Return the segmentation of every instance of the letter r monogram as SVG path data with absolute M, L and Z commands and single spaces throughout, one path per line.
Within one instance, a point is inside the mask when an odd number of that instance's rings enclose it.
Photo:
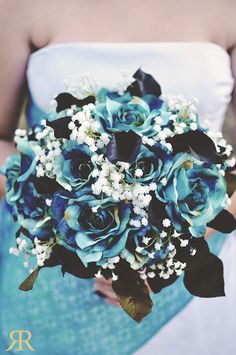
M 22 351 L 26 350 L 23 348 L 23 343 L 27 346 L 29 350 L 33 351 L 37 351 L 30 345 L 29 341 L 31 340 L 32 336 L 31 332 L 28 330 L 14 330 L 10 332 L 9 337 L 12 341 L 11 345 L 6 350 L 6 351 L 10 351 L 14 347 L 16 346 L 18 351 Z M 27 336 L 22 336 L 25 335 Z

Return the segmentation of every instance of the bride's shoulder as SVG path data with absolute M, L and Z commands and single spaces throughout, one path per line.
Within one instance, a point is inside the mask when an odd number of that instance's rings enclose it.
M 27 0 L 23 0 L 19 1 L 15 0 L 0 0 L 0 39 L 5 37 L 8 41 L 16 41 L 17 40 L 40 47 L 46 45 L 49 39 L 50 33 L 50 14 L 53 18 L 53 8 L 56 9 L 56 6 L 60 4 L 61 0 L 50 0 L 50 3 L 46 0 L 35 1 Z
M 222 39 L 224 35 L 226 39 L 226 46 L 229 51 L 235 50 L 236 46 L 236 29 L 235 25 L 236 15 L 236 1 L 234 0 L 219 0 L 217 15 L 216 20 L 216 25 L 221 33 Z

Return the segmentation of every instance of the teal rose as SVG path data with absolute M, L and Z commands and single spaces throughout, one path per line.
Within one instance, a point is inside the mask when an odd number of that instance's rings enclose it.
M 182 232 L 189 232 L 195 237 L 201 237 L 205 233 L 207 224 L 211 221 L 224 209 L 226 200 L 226 182 L 216 165 L 206 163 L 202 164 L 193 162 L 191 155 L 181 153 L 176 155 L 173 166 L 167 177 L 167 184 L 157 192 L 158 198 L 166 204 L 166 211 L 173 224 L 177 231 Z
M 130 167 L 126 173 L 126 181 L 130 183 L 138 182 L 143 185 L 153 182 L 159 183 L 159 182 L 166 174 L 170 169 L 172 165 L 172 156 L 166 148 L 158 143 L 151 147 L 147 147 L 142 145 L 140 152 L 135 161 Z M 139 174 L 135 175 L 138 169 L 141 174 L 141 177 Z
M 98 104 L 95 109 L 94 112 L 95 117 L 100 121 L 101 125 L 103 131 L 110 133 L 121 131 L 127 132 L 131 130 L 139 134 L 143 134 L 149 137 L 155 135 L 155 131 L 153 127 L 154 123 L 154 119 L 159 113 L 159 109 L 163 102 L 158 98 L 152 95 L 147 95 L 143 98 L 135 97 L 130 96 L 129 100 L 127 100 L 127 94 L 123 103 L 121 98 L 117 100 L 106 97 L 105 103 Z
M 130 231 L 139 229 L 128 225 L 132 214 L 131 206 L 123 202 L 117 203 L 110 198 L 106 198 L 99 200 L 92 194 L 90 188 L 85 188 L 78 191 L 77 195 L 71 197 L 59 193 L 55 194 L 52 205 L 52 213 L 59 236 L 65 243 L 74 248 L 85 266 L 91 262 L 95 262 L 99 265 L 103 263 L 109 258 L 119 255 L 124 249 L 128 239 Z M 141 234 L 145 233 L 142 229 L 138 231 Z
M 92 172 L 94 167 L 91 161 L 92 151 L 84 144 L 79 144 L 73 141 L 68 141 L 63 145 L 62 155 L 56 159 L 54 164 L 56 173 L 56 179 L 58 183 L 64 187 L 70 186 L 74 188 L 81 188 L 86 185 L 90 181 Z

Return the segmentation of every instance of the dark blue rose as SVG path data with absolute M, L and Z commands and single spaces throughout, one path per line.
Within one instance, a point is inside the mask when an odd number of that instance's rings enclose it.
M 204 235 L 206 229 L 206 225 L 216 217 L 220 211 L 224 209 L 226 201 L 226 183 L 218 168 L 213 164 L 197 164 L 193 162 L 190 154 L 184 154 L 180 153 L 175 156 L 173 167 L 167 176 L 167 183 L 157 194 L 161 201 L 166 204 L 166 211 L 177 231 L 182 232 L 186 232 L 186 227 L 193 236 L 198 237 Z
M 55 194 L 52 205 L 52 214 L 55 221 L 59 237 L 71 246 L 76 248 L 77 254 L 85 265 L 90 262 L 95 262 L 98 264 L 102 264 L 109 258 L 119 255 L 125 247 L 130 231 L 139 229 L 129 225 L 130 218 L 132 213 L 130 204 L 114 202 L 111 198 L 106 198 L 99 200 L 91 193 L 90 189 L 86 188 L 78 191 L 76 196 L 72 198 L 59 193 Z M 140 234 L 144 233 L 141 229 Z
M 155 146 L 149 147 L 142 145 L 140 152 L 136 159 L 135 163 L 132 164 L 126 174 L 126 181 L 130 183 L 137 182 L 144 185 L 153 182 L 158 182 L 169 170 L 172 164 L 172 157 L 170 153 L 160 144 L 156 144 Z M 140 169 L 143 173 L 141 177 L 135 176 L 135 170 Z
M 73 188 L 80 188 L 87 184 L 91 177 L 91 174 L 94 168 L 94 167 L 91 161 L 92 152 L 85 144 L 81 145 L 73 141 L 69 141 L 65 143 L 63 148 L 62 155 L 56 159 L 54 167 L 56 172 L 56 181 L 64 187 L 66 187 L 69 185 Z

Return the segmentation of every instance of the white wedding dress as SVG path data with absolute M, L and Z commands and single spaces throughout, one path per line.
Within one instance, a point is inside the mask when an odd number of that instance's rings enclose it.
M 112 88 L 120 81 L 122 69 L 131 76 L 140 66 L 144 72 L 151 73 L 160 84 L 164 93 L 182 94 L 189 99 L 196 97 L 200 100 L 198 107 L 201 120 L 209 120 L 211 129 L 218 130 L 222 129 L 226 108 L 231 99 L 231 95 L 234 83 L 231 71 L 230 57 L 224 49 L 213 43 L 198 42 L 194 43 L 186 42 L 163 43 L 72 43 L 51 45 L 37 51 L 30 56 L 27 69 L 27 80 L 31 98 L 39 111 L 48 112 L 50 100 L 57 94 L 65 90 L 64 79 L 72 83 L 78 78 L 89 72 L 91 76 L 97 78 L 100 86 Z M 149 338 L 134 354 L 138 355 L 151 354 L 176 355 L 236 355 L 236 342 L 234 338 L 236 330 L 236 235 L 233 233 L 227 237 L 219 254 L 225 265 L 225 275 L 226 297 L 222 298 L 208 299 L 193 298 L 185 307 L 171 319 L 165 323 L 158 332 Z M 56 352 L 48 355 L 63 354 L 68 355 L 64 352 Z M 124 354 L 118 350 L 109 353 Z M 94 354 L 103 355 L 106 353 L 90 352 Z

